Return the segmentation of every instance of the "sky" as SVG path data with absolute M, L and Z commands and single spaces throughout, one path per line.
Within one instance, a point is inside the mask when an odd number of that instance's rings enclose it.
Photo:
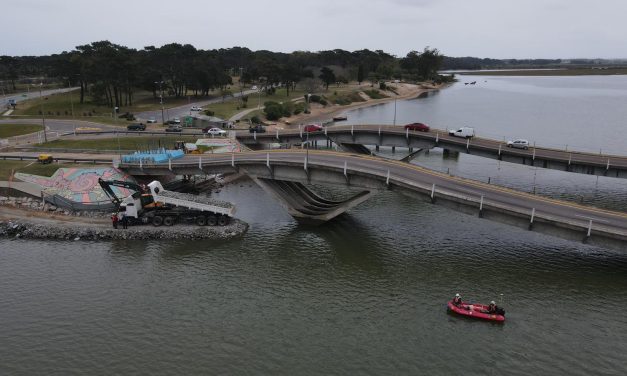
M 199 49 L 229 48 L 236 46 L 284 52 L 299 50 L 316 51 L 340 48 L 351 51 L 362 49 L 383 50 L 399 57 L 428 46 L 439 49 L 443 55 L 500 58 L 627 58 L 627 23 L 624 19 L 627 14 L 627 0 L 374 0 L 175 0 L 17 0 L 4 7 L 0 29 L 4 37 L 0 47 L 0 55 L 46 55 L 72 50 L 75 46 L 103 40 L 138 49 L 170 43 L 192 44 Z

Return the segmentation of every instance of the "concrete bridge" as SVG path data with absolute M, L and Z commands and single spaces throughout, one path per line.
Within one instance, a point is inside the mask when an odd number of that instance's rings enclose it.
M 443 174 L 406 163 L 372 157 L 325 151 L 301 150 L 281 150 L 195 156 L 187 156 L 181 159 L 162 164 L 120 164 L 121 168 L 134 175 L 158 176 L 175 174 L 181 175 L 245 173 L 280 200 L 292 215 L 318 222 L 327 220 L 366 199 L 379 190 L 390 189 L 468 214 L 534 231 L 567 239 L 619 250 L 627 250 L 627 214 L 564 202 Z M 310 183 L 330 184 L 362 189 L 363 192 L 344 202 L 331 202 L 302 187 Z
M 300 130 L 277 130 L 273 132 L 256 134 L 238 132 L 237 137 L 241 142 L 251 147 L 268 143 L 299 144 L 306 140 L 314 142 L 319 141 L 331 141 L 353 152 L 364 151 L 363 145 L 398 147 L 404 147 L 412 149 L 427 149 L 438 147 L 454 151 L 515 163 L 577 173 L 622 178 L 627 178 L 627 156 L 621 156 L 587 153 L 570 150 L 562 150 L 532 146 L 527 150 L 507 148 L 506 142 L 482 138 L 465 139 L 448 135 L 447 131 L 433 129 L 429 132 L 409 131 L 400 126 L 382 125 L 326 126 L 323 131 L 307 133 Z

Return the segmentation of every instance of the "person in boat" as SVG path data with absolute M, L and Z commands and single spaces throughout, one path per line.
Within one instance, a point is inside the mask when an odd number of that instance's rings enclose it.
M 496 301 L 491 301 L 487 309 L 487 313 L 492 314 L 497 314 L 498 312 L 498 307 L 495 302 Z
M 462 303 L 462 299 L 459 293 L 456 293 L 456 294 L 453 300 L 453 304 L 458 307 L 461 307 Z

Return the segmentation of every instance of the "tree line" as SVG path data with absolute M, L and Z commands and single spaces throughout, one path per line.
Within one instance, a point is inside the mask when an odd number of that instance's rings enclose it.
M 425 48 L 421 51 L 411 51 L 404 57 L 398 58 L 381 50 L 373 51 L 366 49 L 351 52 L 339 49 L 318 52 L 300 51 L 286 53 L 263 50 L 255 51 L 242 47 L 207 50 L 198 49 L 189 44 L 170 43 L 160 47 L 150 46 L 138 50 L 106 41 L 99 41 L 77 47 L 73 50 L 47 56 L 0 56 L 0 79 L 4 91 L 17 91 L 16 82 L 23 78 L 54 80 L 65 86 L 80 86 L 80 101 L 84 104 L 88 95 L 97 103 L 112 106 L 128 106 L 133 104 L 136 90 L 148 90 L 157 98 L 162 95 L 171 97 L 206 96 L 213 90 L 225 90 L 233 84 L 232 77 L 239 76 L 241 84 L 256 84 L 263 88 L 271 88 L 280 84 L 289 91 L 295 89 L 297 83 L 309 80 L 319 80 L 328 88 L 332 83 L 354 81 L 370 81 L 374 83 L 386 79 L 400 79 L 412 81 L 439 80 L 438 70 L 442 68 L 444 57 L 436 48 Z

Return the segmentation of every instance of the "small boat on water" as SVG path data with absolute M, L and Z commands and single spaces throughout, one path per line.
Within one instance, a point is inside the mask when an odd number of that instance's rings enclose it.
M 333 121 L 343 121 L 347 120 L 347 116 L 346 116 L 340 115 L 342 116 L 337 116 L 333 117 Z
M 452 300 L 447 303 L 447 310 L 463 316 L 475 318 L 492 321 L 503 322 L 505 321 L 505 311 L 499 307 L 497 314 L 492 314 L 488 313 L 488 306 L 483 304 L 473 303 L 464 302 L 459 306 L 454 305 Z

